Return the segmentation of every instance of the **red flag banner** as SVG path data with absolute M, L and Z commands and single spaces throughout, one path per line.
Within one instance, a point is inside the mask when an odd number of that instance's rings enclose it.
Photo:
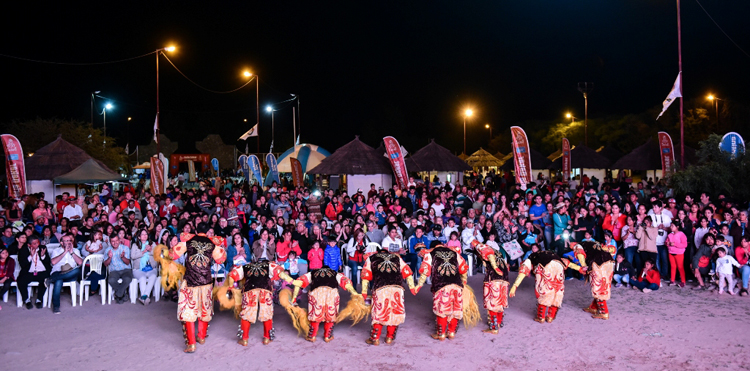
M 663 173 L 662 177 L 665 178 L 671 173 L 675 165 L 675 160 L 673 143 L 671 138 L 669 134 L 665 132 L 659 132 L 658 135 L 659 147 Z
M 513 148 L 516 182 L 522 185 L 522 189 L 525 189 L 525 185 L 531 182 L 531 169 L 530 150 L 527 137 L 525 132 L 521 127 L 513 126 L 511 130 Z
M 563 181 L 569 181 L 571 176 L 571 155 L 570 150 L 571 152 L 569 140 L 566 138 L 562 138 L 562 161 Z
M 6 170 L 8 185 L 9 197 L 20 199 L 26 192 L 26 176 L 25 171 L 24 156 L 21 145 L 17 138 L 15 136 L 8 134 L 1 135 L 6 159 Z
M 295 187 L 304 187 L 303 180 L 303 174 L 302 167 L 300 161 L 295 158 L 290 158 L 290 162 L 293 181 Z
M 387 154 L 395 175 L 398 186 L 402 189 L 406 189 L 408 182 L 408 176 L 401 148 L 398 142 L 395 138 L 389 136 L 383 138 Z
M 154 195 L 160 195 L 164 193 L 164 171 L 163 164 L 161 160 L 155 157 L 150 157 L 151 170 L 151 188 Z

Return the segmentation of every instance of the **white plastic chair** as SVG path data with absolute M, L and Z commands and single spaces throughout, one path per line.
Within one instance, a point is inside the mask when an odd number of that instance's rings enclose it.
M 22 296 L 20 290 L 18 290 L 17 279 L 21 272 L 21 268 L 18 263 L 18 259 L 17 255 L 9 255 L 15 262 L 15 268 L 14 275 L 17 281 L 11 283 L 11 287 L 17 287 L 16 294 L 17 307 L 23 307 L 23 301 Z M 28 286 L 27 297 L 30 298 L 32 297 L 32 288 L 40 286 L 38 282 L 31 282 Z M 43 306 L 46 306 L 48 301 L 49 290 L 46 290 L 44 295 L 41 299 Z M 7 291 L 3 298 L 6 303 L 8 299 L 8 293 Z M 46 286 L 46 280 L 45 283 Z
M 92 254 L 85 258 L 82 264 L 82 277 L 80 283 L 80 296 L 79 301 L 82 306 L 85 299 L 88 302 L 91 282 L 84 274 L 84 269 L 88 263 L 90 268 L 89 275 L 93 272 L 95 272 L 101 275 L 102 273 L 102 265 L 104 258 L 104 256 L 100 254 Z M 102 305 L 104 305 L 106 301 L 107 295 L 106 296 L 107 286 L 106 279 L 102 277 L 99 282 Z
M 70 281 L 68 282 L 63 282 L 63 287 L 69 287 L 71 294 L 72 306 L 75 307 L 77 303 L 78 291 L 77 286 L 78 288 L 78 281 Z M 54 286 L 49 284 L 49 279 L 47 286 L 48 288 L 45 294 L 46 299 L 47 297 L 48 303 L 47 307 L 52 307 L 52 295 L 49 291 L 53 290 Z
M 18 255 L 10 255 L 10 258 L 14 260 L 15 264 L 14 275 L 14 280 L 11 284 L 10 286 L 12 287 L 16 287 L 17 289 L 17 283 L 16 281 L 20 272 L 20 267 L 18 263 L 17 256 Z M 3 302 L 7 303 L 9 298 L 10 288 L 3 296 Z
M 129 286 L 129 291 L 130 303 L 135 304 L 138 297 L 138 280 L 134 276 Z M 107 304 L 110 305 L 114 297 L 114 290 L 111 285 L 107 284 L 108 291 L 107 296 Z M 121 283 L 121 279 L 117 281 Z
M 44 283 L 47 288 L 44 295 L 42 299 L 41 299 L 43 307 L 50 307 L 52 294 L 51 296 L 50 289 L 47 279 Z M 28 289 L 27 296 L 30 300 L 32 297 L 32 288 L 35 288 L 39 286 L 39 282 L 30 282 L 28 285 Z M 22 297 L 21 296 L 20 291 L 17 291 L 17 306 L 20 307 L 23 305 Z
M 351 269 L 348 264 L 349 254 L 348 256 L 347 248 L 347 244 L 343 244 L 341 250 L 342 259 L 344 270 L 344 275 L 348 277 L 350 276 Z M 359 271 L 361 271 L 361 267 L 358 267 L 357 270 L 354 275 L 356 278 L 356 283 L 358 286 L 361 282 L 361 277 Z

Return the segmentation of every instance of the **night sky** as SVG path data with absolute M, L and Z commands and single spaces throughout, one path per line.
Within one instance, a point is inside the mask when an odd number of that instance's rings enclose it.
M 675 0 L 602 0 L 555 1 L 527 1 L 344 3 L 276 1 L 189 5 L 185 2 L 134 4 L 105 2 L 59 8 L 16 3 L 2 12 L 0 54 L 57 62 L 101 62 L 137 56 L 173 44 L 179 49 L 168 57 L 191 79 L 212 90 L 229 90 L 244 84 L 244 68 L 260 75 L 260 106 L 289 99 L 291 93 L 301 96 L 301 142 L 314 143 L 333 151 L 357 135 L 374 147 L 383 136 L 394 135 L 409 151 L 415 151 L 432 138 L 456 153 L 462 151 L 462 109 L 470 105 L 478 114 L 468 124 L 468 151 L 487 144 L 486 122 L 493 125 L 495 135 L 504 133 L 509 126 L 531 120 L 560 121 L 567 110 L 583 118 L 583 98 L 576 88 L 577 82 L 592 81 L 596 86 L 589 99 L 589 117 L 642 112 L 662 103 L 678 72 Z M 0 57 L 4 95 L 0 121 L 58 117 L 90 121 L 90 92 L 97 90 L 112 100 L 97 99 L 98 112 L 107 101 L 116 106 L 107 116 L 108 134 L 115 136 L 123 147 L 127 139 L 126 117 L 133 117 L 129 135 L 132 146 L 150 142 L 156 106 L 155 56 L 150 56 L 128 62 L 94 66 L 50 65 Z M 255 122 L 255 83 L 233 94 L 211 94 L 186 81 L 162 56 L 160 60 L 162 133 L 180 144 L 180 153 L 194 152 L 193 143 L 212 133 L 220 134 L 227 144 L 245 145 L 235 140 Z M 682 0 L 684 93 L 689 98 L 704 96 L 709 92 L 746 104 L 750 103 L 750 58 L 730 43 L 693 0 Z M 713 17 L 740 46 L 750 51 L 750 35 L 747 25 L 750 1 L 700 0 Z M 283 151 L 293 143 L 291 104 L 276 106 L 276 151 Z M 271 117 L 261 110 L 261 151 L 269 150 Z M 102 117 L 95 113 L 95 126 L 102 126 Z M 255 138 L 250 141 L 250 151 L 256 151 Z

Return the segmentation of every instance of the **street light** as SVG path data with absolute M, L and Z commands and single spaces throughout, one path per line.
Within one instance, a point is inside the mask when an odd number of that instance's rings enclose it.
M 94 113 L 93 115 L 94 107 L 95 96 L 101 92 L 99 91 L 95 91 L 91 93 L 91 103 L 90 101 L 91 107 L 90 111 L 91 117 L 91 122 L 93 128 Z
M 718 131 L 719 122 L 718 103 L 721 99 L 712 94 L 709 94 L 707 97 L 708 100 L 714 102 L 715 104 L 716 119 L 717 125 L 717 129 Z
M 113 107 L 113 105 L 109 103 L 107 103 L 103 109 L 102 113 L 103 117 L 103 131 L 104 133 L 103 146 L 106 146 L 106 112 L 107 110 L 111 110 Z
M 568 113 L 570 112 L 566 113 L 565 117 L 571 119 L 571 124 L 575 122 L 576 117 L 575 117 L 570 113 Z
M 165 51 L 170 52 L 174 52 L 177 48 L 174 46 L 168 46 L 168 47 L 157 49 L 155 53 L 156 55 L 156 91 L 157 95 L 156 100 L 156 113 L 155 130 L 155 134 L 157 145 L 157 157 L 160 152 L 160 142 L 158 141 L 158 137 L 160 133 L 160 119 L 159 121 L 160 110 L 159 95 L 160 97 L 159 86 L 159 55 Z
M 247 78 L 251 78 L 254 76 L 256 81 L 256 125 L 259 125 L 259 111 L 260 113 L 259 104 L 259 77 L 257 74 L 255 75 L 246 69 L 243 73 L 243 76 Z M 257 141 L 257 144 L 258 152 L 260 152 L 260 146 L 259 133 L 257 133 L 256 137 Z
M 464 127 L 464 142 L 463 140 L 464 148 L 464 154 L 466 154 L 466 122 L 467 118 L 471 117 L 474 113 L 472 109 L 471 108 L 467 108 L 464 112 L 464 121 L 463 119 Z
M 486 124 L 485 127 L 487 129 L 489 129 L 490 133 L 490 134 L 489 138 L 491 142 L 492 138 L 492 127 L 488 124 Z
M 269 105 L 266 107 L 266 111 L 270 113 L 271 113 L 272 119 L 272 139 L 270 149 L 271 153 L 272 152 L 274 140 L 275 123 L 274 120 L 274 113 L 275 111 L 271 105 Z

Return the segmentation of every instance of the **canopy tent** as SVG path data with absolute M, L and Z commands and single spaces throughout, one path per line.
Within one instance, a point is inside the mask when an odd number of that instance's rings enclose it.
M 306 172 L 321 163 L 323 159 L 324 159 L 331 155 L 328 151 L 316 145 L 310 144 L 298 144 L 284 152 L 278 157 L 278 171 L 281 173 L 288 173 L 292 172 L 290 159 L 295 158 L 300 161 L 303 172 Z
M 472 167 L 444 147 L 440 146 L 433 139 L 429 144 L 417 151 L 406 159 L 406 166 L 409 171 L 423 173 L 431 179 L 435 176 L 442 181 L 449 181 L 455 184 L 461 184 L 464 171 L 471 171 Z
M 658 142 L 651 137 L 646 143 L 636 148 L 628 154 L 622 157 L 611 166 L 612 169 L 624 169 L 640 171 L 655 170 L 662 170 L 660 151 Z M 697 163 L 695 149 L 685 146 L 685 159 L 686 165 Z M 675 146 L 674 154 L 676 163 L 680 163 L 681 158 L 679 146 Z
M 503 162 L 482 148 L 480 146 L 480 149 L 464 160 L 468 165 L 475 169 L 485 167 L 499 167 L 503 165 Z
M 347 187 L 349 194 L 354 194 L 358 188 L 369 189 L 371 184 L 388 189 L 392 186 L 392 169 L 390 164 L 387 159 L 373 148 L 359 140 L 359 135 L 355 139 L 338 149 L 332 154 L 321 161 L 318 165 L 307 171 L 309 174 L 332 175 L 345 175 Z
M 68 173 L 54 178 L 54 183 L 59 184 L 73 184 L 96 183 L 101 183 L 111 181 L 126 181 L 127 179 L 112 171 L 102 165 L 92 158 L 88 160 L 75 169 Z
M 132 168 L 135 169 L 150 169 L 151 167 L 150 162 L 143 162 L 145 163 L 141 163 L 141 164 L 134 167 Z

